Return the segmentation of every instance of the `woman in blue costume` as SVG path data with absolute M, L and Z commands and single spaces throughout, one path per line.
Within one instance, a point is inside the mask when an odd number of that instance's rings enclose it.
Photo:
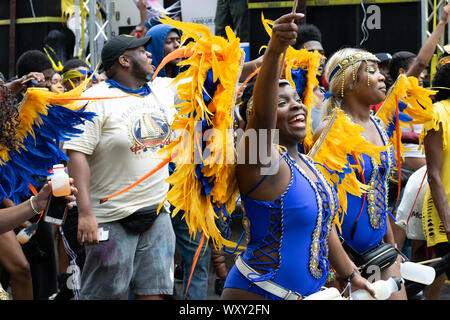
M 298 144 L 302 142 L 306 135 L 306 125 L 307 109 L 296 92 L 287 81 L 278 79 L 281 56 L 288 46 L 295 43 L 297 35 L 297 26 L 293 21 L 301 18 L 301 14 L 287 14 L 275 21 L 272 37 L 264 56 L 263 63 L 255 84 L 251 115 L 248 120 L 246 135 L 241 140 L 238 151 L 239 157 L 245 157 L 245 161 L 238 161 L 236 175 L 245 211 L 250 240 L 245 251 L 237 259 L 227 278 L 221 299 L 278 299 L 295 300 L 315 293 L 326 283 L 331 263 L 340 278 L 350 280 L 353 289 L 365 289 L 373 293 L 367 280 L 362 278 L 343 249 L 333 225 L 337 204 L 337 196 L 333 190 L 311 160 L 297 151 Z M 272 129 L 277 129 L 279 136 L 279 147 L 273 142 Z M 245 138 L 254 136 L 256 141 Z M 266 138 L 262 132 L 268 132 Z M 257 155 L 257 159 L 251 158 Z
M 380 156 L 381 164 L 377 164 L 374 159 L 364 154 L 362 164 L 364 172 L 357 172 L 358 179 L 370 187 L 368 194 L 358 197 L 347 193 L 348 208 L 344 216 L 340 235 L 351 252 L 362 254 L 384 242 L 394 245 L 394 239 L 388 217 L 388 184 L 395 161 L 395 156 L 393 148 L 389 143 L 389 137 L 381 120 L 371 115 L 370 106 L 378 104 L 386 98 L 386 86 L 384 82 L 384 77 L 379 71 L 376 57 L 372 54 L 361 49 L 346 48 L 336 52 L 329 60 L 326 67 L 326 72 L 330 85 L 331 96 L 322 106 L 324 118 L 328 117 L 335 107 L 340 107 L 350 119 L 364 129 L 363 137 L 369 142 L 379 146 L 388 146 L 386 151 L 381 152 Z M 392 276 L 400 277 L 400 260 L 380 272 L 381 279 L 385 280 Z M 406 299 L 406 292 L 403 285 L 401 290 L 391 295 L 390 299 Z M 319 137 L 323 129 L 323 125 L 315 134 L 315 138 Z M 356 164 L 356 159 L 350 158 L 350 164 Z

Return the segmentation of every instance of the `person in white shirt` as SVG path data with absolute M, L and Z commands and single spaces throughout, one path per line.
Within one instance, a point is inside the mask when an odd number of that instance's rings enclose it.
M 170 127 L 176 95 L 176 88 L 168 86 L 172 79 L 159 77 L 152 82 L 147 81 L 155 69 L 151 64 L 151 54 L 144 50 L 150 42 L 152 37 L 140 38 L 121 35 L 108 40 L 102 51 L 102 62 L 108 79 L 86 91 L 84 96 L 115 97 L 90 103 L 86 109 L 97 114 L 93 122 L 86 123 L 81 136 L 66 142 L 64 146 L 70 159 L 68 164 L 69 172 L 79 190 L 77 201 L 79 215 L 78 226 L 78 241 L 85 244 L 86 258 L 81 277 L 80 299 L 120 299 L 129 291 L 137 299 L 162 299 L 164 295 L 171 295 L 173 291 L 173 258 L 175 247 L 175 237 L 166 205 L 158 215 L 156 209 L 164 199 L 169 188 L 165 180 L 168 176 L 167 166 L 158 171 L 149 178 L 122 194 L 106 202 L 99 201 L 127 187 L 158 165 L 162 159 L 156 152 L 169 143 L 172 135 Z M 110 237 L 105 241 L 99 242 L 98 231 L 101 227 Z

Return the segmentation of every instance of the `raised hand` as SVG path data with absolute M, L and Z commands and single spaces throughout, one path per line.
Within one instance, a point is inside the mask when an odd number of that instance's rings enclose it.
M 296 41 L 297 37 L 297 33 L 298 27 L 295 21 L 297 21 L 304 17 L 304 15 L 300 13 L 291 13 L 282 16 L 275 21 L 272 30 L 272 37 L 268 46 L 277 53 L 281 53 L 285 51 L 289 45 L 294 45 Z

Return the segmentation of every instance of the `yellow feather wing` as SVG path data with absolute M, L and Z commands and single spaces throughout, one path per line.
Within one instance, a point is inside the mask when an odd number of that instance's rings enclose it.
M 35 123 L 39 125 L 42 125 L 41 115 L 47 115 L 49 106 L 51 104 L 59 105 L 75 111 L 80 110 L 86 103 L 86 101 L 79 101 L 77 100 L 85 89 L 91 78 L 87 78 L 78 88 L 62 93 L 54 93 L 45 88 L 28 88 L 18 107 L 19 113 L 16 123 L 16 135 L 19 142 L 15 149 L 18 150 L 24 149 L 23 142 L 26 137 L 30 134 L 34 138 L 35 134 L 32 128 Z M 3 146 L 0 146 L 0 164 L 9 161 L 10 157 L 8 153 L 10 150 Z
M 422 124 L 432 119 L 433 117 L 433 104 L 430 96 L 434 95 L 437 91 L 429 90 L 419 86 L 417 77 L 407 77 L 404 75 L 399 75 L 396 81 L 389 91 L 387 97 L 376 114 L 383 122 L 386 125 L 390 124 L 394 119 L 399 102 L 404 102 L 407 106 L 402 112 L 411 117 L 413 119 L 407 124 Z M 399 155 L 403 158 L 403 153 L 404 149 L 400 138 L 397 136 L 402 133 L 394 131 L 394 135 L 390 137 L 390 141 L 397 151 Z M 400 121 L 399 127 L 404 126 L 404 123 Z
M 166 181 L 173 186 L 167 195 L 167 200 L 176 208 L 173 214 L 178 214 L 182 210 L 191 235 L 195 235 L 197 231 L 202 231 L 207 239 L 217 247 L 233 244 L 229 241 L 223 238 L 215 223 L 216 218 L 225 216 L 224 207 L 229 215 L 234 211 L 237 197 L 239 193 L 235 177 L 235 159 L 234 138 L 232 133 L 233 123 L 233 111 L 237 86 L 243 62 L 243 51 L 240 47 L 240 42 L 229 27 L 226 28 L 227 39 L 212 35 L 209 28 L 199 24 L 176 21 L 166 17 L 160 21 L 183 31 L 182 44 L 189 38 L 194 40 L 187 45 L 192 55 L 182 62 L 188 69 L 177 76 L 172 83 L 182 83 L 177 87 L 178 96 L 185 101 L 180 104 L 171 129 L 183 130 L 180 137 L 160 151 L 173 159 L 176 164 L 176 169 Z M 219 81 L 211 101 L 207 105 L 203 99 L 204 85 L 209 69 L 213 74 L 213 81 Z M 198 125 L 203 119 L 212 130 L 212 136 L 199 138 Z M 212 184 L 209 194 L 202 193 L 202 183 L 197 176 L 200 163 L 202 176 Z M 202 148 L 202 141 L 206 142 L 206 152 L 198 154 Z
M 330 183 L 334 186 L 337 191 L 339 203 L 339 209 L 335 221 L 339 228 L 344 218 L 344 214 L 347 210 L 347 192 L 360 198 L 367 189 L 367 186 L 360 182 L 355 174 L 355 170 L 360 172 L 364 169 L 359 165 L 349 165 L 348 156 L 353 156 L 357 159 L 357 163 L 362 163 L 362 153 L 366 154 L 373 158 L 380 164 L 380 152 L 386 150 L 386 147 L 380 147 L 370 143 L 361 135 L 365 131 L 362 127 L 354 123 L 346 116 L 342 110 L 337 108 L 333 111 L 337 114 L 335 120 L 330 130 L 326 133 L 326 137 L 321 144 L 317 152 L 313 158 L 315 162 L 320 164 L 318 167 Z

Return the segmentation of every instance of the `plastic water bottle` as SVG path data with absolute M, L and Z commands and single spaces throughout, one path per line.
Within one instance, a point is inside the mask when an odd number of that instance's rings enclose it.
M 379 280 L 375 282 L 370 285 L 375 292 L 376 300 L 386 300 L 390 297 L 392 293 L 399 291 L 401 288 L 402 280 L 395 277 L 391 277 L 390 279 L 386 280 Z M 355 300 L 375 300 L 366 290 L 358 290 L 352 293 L 352 298 Z
M 326 288 L 308 296 L 304 297 L 303 300 L 344 300 L 340 293 L 337 289 L 333 287 L 328 287 L 330 288 Z
M 32 224 L 32 225 L 22 230 L 16 235 L 16 239 L 17 239 L 19 243 L 23 245 L 23 244 L 27 243 L 32 236 L 34 231 L 37 229 L 38 225 L 35 223 Z
M 63 164 L 58 164 L 53 166 L 53 175 L 51 176 L 52 186 L 52 190 L 53 196 L 58 197 L 60 197 L 70 195 L 70 188 L 69 177 L 67 173 L 65 172 L 65 168 Z
M 419 264 L 407 261 L 400 264 L 400 270 L 402 278 L 422 284 L 429 285 L 434 281 L 436 274 L 435 269 L 432 267 Z

